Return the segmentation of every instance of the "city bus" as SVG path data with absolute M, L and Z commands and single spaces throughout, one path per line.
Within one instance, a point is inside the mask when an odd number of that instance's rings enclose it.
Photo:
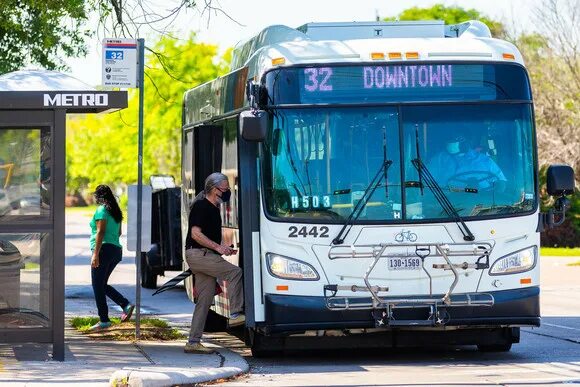
M 547 213 L 539 212 L 538 157 L 530 81 L 520 53 L 511 43 L 492 38 L 486 25 L 477 20 L 449 26 L 442 21 L 313 23 L 294 28 L 278 25 L 269 27 L 234 49 L 230 73 L 185 92 L 183 102 L 182 153 L 182 239 L 186 238 L 189 210 L 207 175 L 218 170 L 228 176 L 232 191 L 231 202 L 221 205 L 223 240 L 239 252 L 225 259 L 244 268 L 245 339 L 256 356 L 303 347 L 308 342 L 333 347 L 363 346 L 388 347 L 422 344 L 476 345 L 481 351 L 508 351 L 519 339 L 520 327 L 540 326 L 539 232 L 562 222 L 575 183 L 572 168 L 557 164 L 548 169 L 548 192 L 556 198 L 554 208 Z M 216 295 L 206 329 L 220 329 L 228 324 L 228 283 L 220 283 L 224 293 Z M 191 277 L 185 287 L 193 297 Z

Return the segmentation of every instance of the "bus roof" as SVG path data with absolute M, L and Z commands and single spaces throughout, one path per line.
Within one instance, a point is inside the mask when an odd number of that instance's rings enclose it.
M 451 60 L 476 61 L 509 61 L 523 64 L 522 56 L 514 45 L 508 42 L 492 38 L 489 28 L 483 23 L 478 21 L 470 21 L 454 25 L 445 25 L 443 21 L 402 21 L 396 22 L 309 23 L 295 29 L 280 25 L 268 27 L 249 40 L 235 46 L 231 70 L 249 66 L 249 76 L 259 76 L 270 68 L 280 65 L 351 62 L 368 62 L 372 60 L 380 60 L 382 53 L 385 61 L 394 60 L 406 60 L 406 53 L 413 53 L 411 60 L 447 61 Z

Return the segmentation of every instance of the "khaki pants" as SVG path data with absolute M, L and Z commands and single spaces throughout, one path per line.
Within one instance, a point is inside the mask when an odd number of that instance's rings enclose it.
M 228 281 L 228 288 L 227 292 L 229 299 L 229 306 L 230 313 L 241 312 L 243 307 L 242 269 L 228 262 L 215 252 L 207 249 L 189 249 L 185 252 L 187 264 L 195 276 L 195 285 L 198 295 L 192 319 L 190 331 L 189 342 L 197 342 L 201 339 L 208 312 L 215 295 L 216 279 Z

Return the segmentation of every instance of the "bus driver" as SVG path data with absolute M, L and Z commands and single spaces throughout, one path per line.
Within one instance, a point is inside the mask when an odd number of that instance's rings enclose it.
M 482 190 L 490 190 L 492 189 L 502 191 L 505 187 L 505 183 L 506 179 L 502 171 L 492 158 L 479 146 L 472 147 L 473 141 L 469 141 L 466 137 L 460 135 L 448 138 L 445 144 L 446 149 L 433 157 L 430 161 L 428 165 L 429 170 L 439 185 L 442 187 L 470 188 Z

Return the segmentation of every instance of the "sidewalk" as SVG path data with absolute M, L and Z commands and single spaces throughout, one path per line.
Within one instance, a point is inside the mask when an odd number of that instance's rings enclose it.
M 50 345 L 30 344 L 0 345 L 0 386 L 45 386 L 77 385 L 88 386 L 126 385 L 133 386 L 170 386 L 178 384 L 191 384 L 207 382 L 231 377 L 248 372 L 249 366 L 242 357 L 231 351 L 210 343 L 205 343 L 218 351 L 211 355 L 185 354 L 182 349 L 186 341 L 160 342 L 144 342 L 136 343 L 112 341 L 93 341 L 78 333 L 73 328 L 66 328 L 66 362 L 58 362 L 50 360 Z
M 117 385 L 146 386 L 169 386 L 177 384 L 195 384 L 226 378 L 248 372 L 249 366 L 241 356 L 216 344 L 217 353 L 208 355 L 186 354 L 182 351 L 186 340 L 167 342 L 144 342 L 136 343 L 113 341 L 94 341 L 78 333 L 66 322 L 66 345 L 65 362 L 51 361 L 51 345 L 37 344 L 0 344 L 0 386 L 38 386 L 42 385 L 59 386 L 107 386 L 117 379 Z M 65 315 L 67 320 L 75 316 L 96 316 L 97 312 L 90 280 L 90 256 L 88 226 L 89 218 L 75 213 L 66 215 L 66 264 Z M 151 289 L 142 289 L 141 316 L 159 318 L 168 322 L 171 326 L 184 332 L 188 331 L 193 308 L 183 289 L 173 289 L 153 297 Z M 123 260 L 117 267 L 108 282 L 133 302 L 135 294 L 135 254 L 124 250 Z M 120 315 L 121 309 L 109 301 L 109 309 L 112 317 Z M 159 284 L 172 277 L 173 273 L 167 273 L 168 277 L 159 279 Z M 124 233 L 121 243 L 126 246 Z M 211 340 L 207 346 L 213 346 Z M 216 336 L 208 335 L 210 339 Z

